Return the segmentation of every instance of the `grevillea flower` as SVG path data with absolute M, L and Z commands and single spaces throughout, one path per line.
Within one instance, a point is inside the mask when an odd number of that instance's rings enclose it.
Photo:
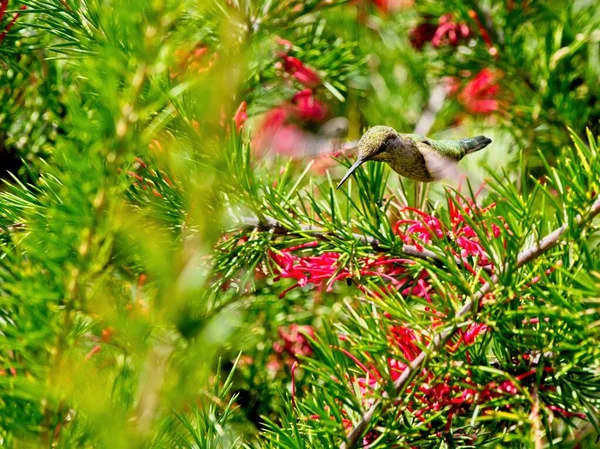
M 295 111 L 300 119 L 308 121 L 322 121 L 327 115 L 328 110 L 327 105 L 316 99 L 313 93 L 310 89 L 306 89 L 297 93 L 292 99 L 292 103 L 295 107 Z
M 321 84 L 321 80 L 315 71 L 305 66 L 303 62 L 297 58 L 287 55 L 282 56 L 285 71 L 303 85 L 309 88 L 313 88 Z
M 318 246 L 317 241 L 276 252 L 272 251 L 270 255 L 279 273 L 275 280 L 282 278 L 294 279 L 296 282 L 279 296 L 283 298 L 290 290 L 310 284 L 324 285 L 327 291 L 332 291 L 334 282 L 354 278 L 355 274 L 346 267 L 339 267 L 338 263 L 340 254 L 332 252 L 326 252 L 317 256 L 297 256 L 292 253 L 300 249 Z M 361 260 L 359 272 L 361 276 L 375 276 L 385 278 L 394 285 L 401 286 L 406 282 L 398 279 L 406 274 L 405 265 L 410 264 L 410 260 L 381 257 L 372 259 L 365 258 Z
M 278 331 L 279 332 L 280 340 L 274 343 L 273 347 L 276 353 L 280 354 L 285 353 L 295 360 L 302 356 L 305 357 L 312 355 L 312 349 L 308 338 L 306 337 L 314 338 L 314 330 L 312 326 L 293 324 L 287 327 L 280 327 Z
M 448 198 L 448 206 L 451 227 L 446 227 L 440 220 L 433 216 L 412 208 L 405 207 L 402 211 L 411 213 L 414 217 L 399 220 L 395 226 L 395 230 L 404 243 L 413 245 L 419 249 L 423 249 L 423 245 L 429 244 L 435 239 L 445 238 L 453 241 L 454 245 L 449 248 L 462 262 L 465 267 L 475 274 L 475 270 L 469 265 L 469 258 L 475 258 L 479 266 L 489 271 L 494 271 L 492 263 L 482 244 L 478 235 L 465 218 L 479 216 L 496 206 L 493 204 L 484 209 L 480 208 L 473 200 L 465 200 L 458 195 L 454 200 Z M 489 239 L 499 239 L 503 233 L 497 223 L 483 224 L 485 233 Z M 497 218 L 502 221 L 501 217 Z
M 405 295 L 418 296 L 431 303 L 430 290 L 425 271 L 416 277 L 410 277 L 407 268 L 412 262 L 402 258 L 392 258 L 382 255 L 375 257 L 366 257 L 359 260 L 359 264 L 353 272 L 347 267 L 338 265 L 340 254 L 333 252 L 325 252 L 319 255 L 299 256 L 294 252 L 320 246 L 317 240 L 300 245 L 270 253 L 270 257 L 275 264 L 279 274 L 276 279 L 284 278 L 295 279 L 296 283 L 282 293 L 281 298 L 292 289 L 310 284 L 326 286 L 326 291 L 332 291 L 334 282 L 355 279 L 357 273 L 362 277 L 378 277 L 386 282 L 382 290 L 395 289 Z M 400 211 L 406 216 L 395 223 L 395 232 L 404 243 L 415 246 L 419 250 L 423 250 L 425 245 L 431 244 L 434 239 L 445 239 L 451 251 L 469 271 L 476 275 L 476 271 L 471 265 L 472 261 L 476 261 L 477 265 L 489 271 L 493 271 L 493 264 L 481 243 L 478 235 L 469 224 L 467 217 L 481 216 L 496 205 L 492 204 L 483 210 L 472 200 L 465 200 L 461 197 L 448 198 L 448 208 L 450 215 L 450 227 L 446 226 L 436 217 L 413 208 L 406 207 Z M 490 239 L 502 238 L 502 231 L 496 223 L 484 224 L 484 231 Z M 359 282 L 358 287 L 366 291 L 365 287 Z
M 378 278 L 383 285 L 383 290 L 398 291 L 403 295 L 422 298 L 428 303 L 427 309 L 432 321 L 416 326 L 395 320 L 387 312 L 381 315 L 381 325 L 386 333 L 388 342 L 387 371 L 391 379 L 386 379 L 377 365 L 379 359 L 364 351 L 353 351 L 354 337 L 340 334 L 340 346 L 333 347 L 354 362 L 359 373 L 348 372 L 345 379 L 360 396 L 363 408 L 368 409 L 382 394 L 382 390 L 390 380 L 396 382 L 403 374 L 408 364 L 420 355 L 424 347 L 431 343 L 431 339 L 447 321 L 448 311 L 435 309 L 435 293 L 427 272 L 415 273 L 409 269 L 410 260 L 392 258 L 385 255 L 360 258 L 351 271 L 340 263 L 340 254 L 331 252 L 316 253 L 320 245 L 317 240 L 274 252 L 270 256 L 280 278 L 294 279 L 295 283 L 283 293 L 282 297 L 291 289 L 312 284 L 326 287 L 329 291 L 336 281 L 352 279 L 368 296 L 375 293 L 360 287 L 364 277 Z M 516 363 L 509 376 L 499 375 L 492 380 L 488 377 L 478 381 L 484 373 L 467 371 L 461 378 L 447 374 L 441 378 L 426 368 L 422 368 L 406 388 L 405 409 L 428 427 L 433 427 L 432 421 L 442 410 L 446 419 L 446 430 L 450 429 L 454 415 L 469 413 L 477 406 L 482 416 L 506 405 L 506 399 L 527 389 L 532 382 L 539 382 L 539 389 L 552 388 L 553 368 L 539 366 L 531 369 L 532 362 L 525 353 L 522 358 L 524 364 Z M 479 239 L 498 240 L 500 244 L 505 244 L 504 237 L 509 231 L 501 217 L 494 218 L 489 216 L 495 205 L 482 208 L 474 201 L 457 196 L 448 198 L 449 221 L 445 223 L 435 216 L 413 208 L 401 210 L 403 216 L 395 225 L 396 233 L 403 242 L 420 248 L 440 240 L 475 276 L 477 272 L 471 265 L 475 262 L 492 273 L 496 267 Z M 481 335 L 494 331 L 485 322 L 470 322 L 456 330 L 444 349 L 449 353 L 465 354 L 467 364 L 471 361 L 470 348 Z M 289 354 L 291 358 L 311 353 L 297 325 L 279 330 L 283 342 L 276 346 L 276 351 Z M 564 416 L 585 417 L 555 405 L 545 405 L 549 409 Z M 379 437 L 377 430 L 373 430 L 363 438 L 363 447 L 367 447 Z M 342 410 L 342 422 L 348 432 L 354 427 Z M 309 419 L 326 419 L 331 417 L 312 415 Z M 535 317 L 524 324 L 540 323 Z M 472 222 L 478 223 L 479 229 L 473 229 Z M 357 280 L 357 272 L 362 280 Z
M 234 120 L 236 127 L 238 131 L 242 128 L 248 117 L 247 112 L 247 105 L 246 101 L 243 101 L 239 106 L 234 116 Z
M 457 97 L 458 102 L 462 104 L 466 110 L 474 114 L 487 115 L 500 110 L 500 104 L 498 98 L 500 87 L 498 81 L 501 76 L 501 71 L 484 68 L 467 83 Z
M 315 141 L 316 137 L 310 133 L 301 129 L 297 122 L 320 122 L 327 116 L 328 110 L 327 105 L 316 98 L 313 91 L 308 88 L 297 93 L 291 100 L 272 109 L 266 113 L 253 141 L 253 148 L 260 153 L 269 148 L 276 153 L 292 156 L 302 156 L 305 148 Z
M 424 22 L 419 24 L 414 28 L 410 31 L 409 38 L 411 44 L 416 50 L 421 51 L 427 42 L 431 42 L 436 33 L 438 27 L 434 24 L 429 22 Z
M 426 369 L 422 369 L 408 387 L 406 391 L 409 398 L 406 409 L 431 428 L 431 417 L 436 415 L 441 410 L 446 409 L 446 430 L 450 429 L 454 415 L 466 411 L 478 405 L 482 414 L 491 413 L 498 403 L 491 404 L 494 399 L 517 395 L 530 382 L 530 378 L 538 373 L 539 369 L 535 368 L 514 376 L 514 381 L 506 378 L 479 384 L 473 379 L 473 375 L 469 370 L 466 377 L 458 379 L 448 374 L 441 379 Z M 421 352 L 421 348 L 430 341 L 421 332 L 402 325 L 393 324 L 388 327 L 390 347 L 390 352 L 398 352 L 398 357 L 390 357 L 387 362 L 392 381 L 396 381 L 404 372 L 407 364 L 416 358 Z M 375 360 L 368 354 L 363 353 L 359 358 L 346 349 L 337 348 L 354 362 L 363 375 L 348 375 L 346 380 L 360 392 L 363 408 L 368 409 L 373 403 L 384 383 L 383 376 L 374 364 Z M 454 351 L 462 347 L 468 357 L 468 346 L 472 345 L 477 337 L 488 330 L 484 323 L 472 323 L 465 332 L 459 332 L 456 344 L 447 346 L 449 350 Z M 564 416 L 575 416 L 584 419 L 585 415 L 568 411 L 561 407 L 548 405 L 550 409 Z M 376 431 L 372 431 L 364 441 L 365 445 L 375 440 L 378 436 Z M 543 372 L 552 373 L 554 368 L 544 367 Z M 541 388 L 544 388 L 544 381 L 552 378 L 541 377 Z M 344 419 L 344 426 L 348 431 L 352 430 L 353 425 L 347 425 Z M 352 343 L 345 335 L 339 340 Z
M 468 40 L 472 33 L 467 24 L 463 22 L 454 22 L 452 13 L 448 13 L 441 16 L 438 20 L 437 25 L 431 22 L 431 17 L 426 17 L 425 21 L 416 26 L 410 33 L 409 38 L 412 46 L 419 51 L 424 47 L 425 43 L 430 42 L 435 48 L 446 46 L 457 46 L 463 41 Z
M 447 46 L 445 45 L 456 46 L 460 43 L 460 41 L 468 39 L 471 33 L 465 22 L 453 22 L 453 14 L 449 13 L 441 16 L 439 20 L 439 24 L 431 40 L 433 47 Z

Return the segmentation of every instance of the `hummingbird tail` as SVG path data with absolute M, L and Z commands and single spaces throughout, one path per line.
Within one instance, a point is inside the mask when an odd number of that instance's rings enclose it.
M 470 138 L 464 139 L 459 141 L 461 145 L 465 151 L 465 154 L 473 153 L 481 150 L 490 144 L 493 141 L 489 138 L 484 136 L 478 136 Z

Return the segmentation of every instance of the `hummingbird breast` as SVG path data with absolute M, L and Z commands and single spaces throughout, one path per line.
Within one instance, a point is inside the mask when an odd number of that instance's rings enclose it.
M 417 144 L 412 139 L 397 139 L 397 144 L 388 150 L 384 160 L 394 171 L 404 177 L 423 182 L 430 182 L 434 180 L 428 171 L 425 159 L 419 150 Z

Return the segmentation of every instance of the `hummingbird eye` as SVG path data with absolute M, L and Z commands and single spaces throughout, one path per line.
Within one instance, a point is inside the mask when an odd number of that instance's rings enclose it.
M 375 154 L 379 154 L 385 151 L 390 148 L 393 142 L 397 137 L 395 136 L 389 136 L 385 138 L 385 139 L 379 146 L 376 151 Z

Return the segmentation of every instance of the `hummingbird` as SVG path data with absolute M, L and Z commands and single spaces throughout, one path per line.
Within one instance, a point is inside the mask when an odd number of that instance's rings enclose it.
M 337 186 L 338 189 L 355 171 L 358 167 L 368 161 L 386 162 L 394 171 L 404 177 L 423 182 L 430 182 L 449 177 L 456 174 L 456 165 L 464 156 L 481 150 L 491 143 L 491 139 L 484 136 L 479 136 L 458 140 L 433 140 L 419 134 L 400 134 L 394 128 L 387 126 L 374 126 L 365 132 L 358 144 L 358 159 L 350 168 Z

